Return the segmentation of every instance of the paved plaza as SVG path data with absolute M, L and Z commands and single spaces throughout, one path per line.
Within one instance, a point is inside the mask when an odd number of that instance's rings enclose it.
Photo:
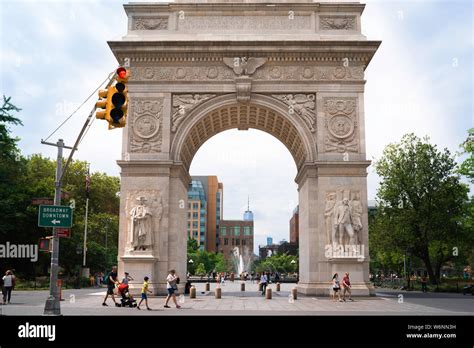
M 240 280 L 233 283 L 227 281 L 222 287 L 222 299 L 216 299 L 214 295 L 215 284 L 211 284 L 211 292 L 205 292 L 205 283 L 196 283 L 197 294 L 196 299 L 190 299 L 188 295 L 181 297 L 181 309 L 177 309 L 171 304 L 173 308 L 167 309 L 163 308 L 164 296 L 150 297 L 149 302 L 152 311 L 147 311 L 143 302 L 141 312 L 135 308 L 120 308 L 114 307 L 112 301 L 108 300 L 109 307 L 105 307 L 101 305 L 105 292 L 105 288 L 85 289 L 73 289 L 63 291 L 63 296 L 65 300 L 61 302 L 61 311 L 63 315 L 341 315 L 345 314 L 358 315 L 413 315 L 417 316 L 436 315 L 474 315 L 474 296 L 457 294 L 408 292 L 392 290 L 377 290 L 377 297 L 357 297 L 354 302 L 334 302 L 328 297 L 299 296 L 296 301 L 291 301 L 289 297 L 291 290 L 296 284 L 281 284 L 281 292 L 276 292 L 276 286 L 272 283 L 273 298 L 267 301 L 258 291 L 258 284 L 246 281 L 246 292 L 240 292 Z M 42 315 L 48 291 L 13 291 L 12 304 L 0 307 L 3 315 Z

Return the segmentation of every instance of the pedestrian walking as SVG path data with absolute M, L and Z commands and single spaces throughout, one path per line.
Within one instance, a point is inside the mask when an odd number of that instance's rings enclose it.
M 14 289 L 16 279 L 11 270 L 7 270 L 5 274 L 2 279 L 3 281 L 2 293 L 3 297 L 3 304 L 6 305 L 7 303 L 10 304 L 12 290 Z
M 114 292 L 115 286 L 120 284 L 117 279 L 118 274 L 117 271 L 117 266 L 113 266 L 111 271 L 104 280 L 104 282 L 107 286 L 107 291 L 106 295 L 102 304 L 103 306 L 107 306 L 106 301 L 109 295 L 110 295 L 112 299 L 115 304 L 115 306 L 119 307 L 122 306 L 118 303 L 117 303 L 114 296 Z
M 333 301 L 336 302 L 336 293 L 338 296 L 339 302 L 342 302 L 342 300 L 340 296 L 340 283 L 338 277 L 338 273 L 336 273 L 333 275 L 332 282 L 332 286 L 333 294 L 332 292 Z
M 353 301 L 353 299 L 351 297 L 351 286 L 348 272 L 346 272 L 342 282 L 343 292 L 343 301 L 346 301 L 345 296 L 347 291 L 349 294 L 349 301 Z
M 147 293 L 152 293 L 148 288 L 148 283 L 149 277 L 145 276 L 144 278 L 144 282 L 141 291 L 141 299 L 139 303 L 138 304 L 137 309 L 140 310 L 140 306 L 143 301 L 144 299 L 145 301 L 145 302 L 147 310 L 151 310 L 151 309 L 148 304 L 147 295 Z
M 268 280 L 267 276 L 263 271 L 262 274 L 260 278 L 260 282 L 262 285 L 262 293 L 260 294 L 265 295 L 265 293 L 267 285 Z
M 428 292 L 427 283 L 427 277 L 425 273 L 421 278 L 422 291 L 423 293 Z
M 220 282 L 221 280 L 221 285 L 224 285 L 225 283 L 225 277 L 226 277 L 225 273 L 221 273 Z
M 176 306 L 176 308 L 181 308 L 181 306 L 177 304 L 176 295 L 175 293 L 178 289 L 177 282 L 179 278 L 176 274 L 175 270 L 173 269 L 171 270 L 170 270 L 168 275 L 167 278 L 167 288 L 168 294 L 164 307 L 167 308 L 171 308 L 168 305 L 169 300 L 172 298 Z

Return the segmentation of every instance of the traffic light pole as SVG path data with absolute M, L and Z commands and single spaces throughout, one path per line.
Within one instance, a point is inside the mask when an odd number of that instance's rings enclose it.
M 64 141 L 60 138 L 56 144 L 46 142 L 41 139 L 41 143 L 47 145 L 58 147 L 55 187 L 54 205 L 58 206 L 61 205 L 61 193 L 62 181 L 68 169 L 70 163 L 79 143 L 81 140 L 97 107 L 94 106 L 82 128 L 72 148 L 64 145 Z M 59 265 L 59 239 L 57 233 L 57 229 L 53 227 L 53 237 L 51 261 L 49 296 L 46 301 L 44 311 L 44 315 L 61 315 L 60 304 L 60 293 L 57 285 Z M 64 148 L 71 149 L 71 152 L 64 166 L 62 166 L 63 150 Z M 110 74 L 110 80 L 108 81 L 107 86 L 112 85 L 114 74 Z
M 57 228 L 53 227 L 52 249 L 51 262 L 49 296 L 46 301 L 44 311 L 44 315 L 61 315 L 60 306 L 60 295 L 57 284 L 59 263 L 58 264 L 59 254 L 59 239 L 57 233 Z M 73 148 L 65 146 L 63 139 L 59 139 L 56 144 L 42 141 L 41 143 L 47 145 L 56 146 L 58 150 L 55 183 L 55 188 L 54 205 L 57 206 L 61 205 L 61 179 L 63 170 L 62 166 L 63 148 L 71 149 Z

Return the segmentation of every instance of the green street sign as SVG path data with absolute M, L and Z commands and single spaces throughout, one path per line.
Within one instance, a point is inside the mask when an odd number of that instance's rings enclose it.
M 38 225 L 40 227 L 72 227 L 72 215 L 73 217 L 72 209 L 68 206 L 41 205 L 39 206 Z

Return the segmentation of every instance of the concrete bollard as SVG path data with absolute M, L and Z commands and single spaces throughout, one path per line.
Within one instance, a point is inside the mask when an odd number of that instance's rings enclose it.
M 191 285 L 190 292 L 190 298 L 194 299 L 195 297 L 196 299 L 196 289 L 194 285 L 192 287 Z
M 258 291 L 261 292 L 262 292 L 263 288 L 263 284 L 261 283 L 259 283 Z
M 294 300 L 297 300 L 297 289 L 295 286 L 291 291 L 291 293 L 293 297 Z
M 241 291 L 245 291 L 245 284 L 243 281 L 241 284 Z
M 210 284 L 208 281 L 205 286 L 205 291 L 210 291 Z
M 279 293 L 280 289 L 280 284 L 279 281 L 276 285 L 276 291 L 278 291 Z
M 268 299 L 272 299 L 272 289 L 270 288 L 266 288 L 266 294 L 265 298 Z
M 221 299 L 221 288 L 219 287 L 218 286 L 215 290 L 215 298 L 217 299 Z

